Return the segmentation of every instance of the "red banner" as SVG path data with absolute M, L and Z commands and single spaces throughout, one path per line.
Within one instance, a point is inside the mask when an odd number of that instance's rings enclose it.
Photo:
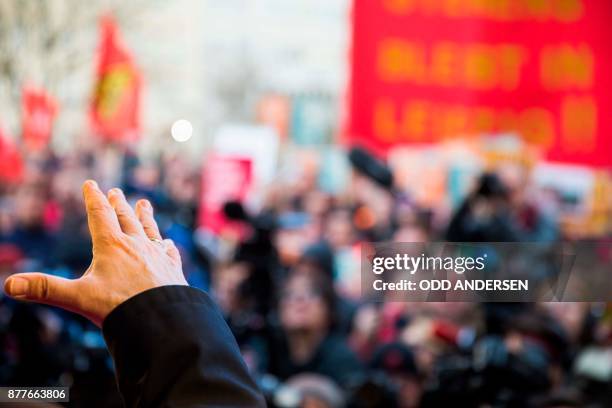
M 130 141 L 138 138 L 139 120 L 140 74 L 130 54 L 122 43 L 115 21 L 109 16 L 104 16 L 100 24 L 100 40 L 97 73 L 97 82 L 90 111 L 90 119 L 95 132 L 108 140 L 117 141 Z
M 58 105 L 54 98 L 43 89 L 26 86 L 22 91 L 22 135 L 25 145 L 28 150 L 39 150 L 45 148 L 51 139 L 53 123 L 58 110 Z
M 212 154 L 208 159 L 202 170 L 202 184 L 199 214 L 199 225 L 216 234 L 221 233 L 227 227 L 232 227 L 231 222 L 227 220 L 223 212 L 223 207 L 226 202 L 232 200 L 243 201 L 246 197 L 253 184 L 253 172 L 252 159 L 218 154 Z
M 548 160 L 592 165 L 602 167 L 610 166 L 612 123 L 609 112 L 612 108 L 612 75 L 608 72 L 612 62 L 611 22 L 612 2 L 589 0 L 496 1 L 492 0 L 355 0 L 353 10 L 353 37 L 348 119 L 344 133 L 350 141 L 366 145 L 383 154 L 391 146 L 414 143 L 433 143 L 450 138 L 513 132 L 540 149 Z

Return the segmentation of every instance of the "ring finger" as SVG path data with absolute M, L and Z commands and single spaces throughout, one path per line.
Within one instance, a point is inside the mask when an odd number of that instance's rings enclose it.
M 153 209 L 149 201 L 142 199 L 137 202 L 136 207 L 136 214 L 138 219 L 141 223 L 147 237 L 152 240 L 162 240 L 160 232 L 156 222 L 153 216 Z

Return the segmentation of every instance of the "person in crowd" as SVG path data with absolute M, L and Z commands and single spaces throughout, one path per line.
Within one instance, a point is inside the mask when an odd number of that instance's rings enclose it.
M 418 407 L 422 391 L 422 380 L 421 375 L 412 351 L 410 348 L 401 342 L 391 342 L 379 347 L 370 363 L 370 368 L 375 371 L 381 371 L 386 375 L 390 383 L 396 390 L 396 404 L 398 408 L 411 408 Z
M 331 280 L 318 270 L 305 268 L 293 271 L 285 282 L 279 297 L 279 309 L 280 330 L 271 333 L 260 353 L 260 370 L 272 374 L 281 380 L 285 380 L 299 373 L 314 373 L 328 377 L 344 387 L 363 372 L 363 365 L 348 347 L 344 338 L 332 331 L 335 321 L 336 297 Z
M 520 234 L 517 227 L 512 218 L 510 197 L 510 193 L 507 188 L 497 175 L 492 173 L 485 173 L 480 178 L 475 189 L 465 200 L 456 212 L 450 222 L 446 234 L 446 240 L 453 242 L 511 242 L 520 240 Z
M 48 192 L 42 183 L 33 183 L 20 185 L 16 192 L 14 205 L 15 215 L 15 224 L 13 228 L 5 237 L 5 241 L 14 244 L 24 253 L 25 257 L 37 265 L 35 267 L 45 267 L 54 265 L 56 253 L 54 249 L 56 242 L 53 232 L 48 227 L 45 223 L 46 222 L 47 196 Z

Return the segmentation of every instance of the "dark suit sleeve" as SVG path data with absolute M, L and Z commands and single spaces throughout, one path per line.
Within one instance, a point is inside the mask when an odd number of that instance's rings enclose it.
M 261 395 L 242 359 L 234 338 L 218 310 L 207 294 L 197 289 L 185 286 L 165 286 L 146 291 L 131 298 L 114 309 L 104 321 L 103 334 L 114 361 L 119 388 L 127 407 L 256 407 L 265 406 Z

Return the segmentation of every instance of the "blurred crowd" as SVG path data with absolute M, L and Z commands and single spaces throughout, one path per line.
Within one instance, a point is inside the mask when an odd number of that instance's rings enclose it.
M 426 242 L 432 241 L 479 242 L 552 242 L 565 239 L 559 227 L 554 196 L 530 188 L 528 178 L 515 184 L 492 172 L 481 175 L 461 204 L 451 212 L 416 204 L 406 192 L 396 189 L 390 168 L 361 148 L 346 152 L 353 168 L 350 180 L 342 191 L 333 194 L 320 187 L 319 168 L 295 161 L 295 177 L 275 181 L 261 191 L 257 205 L 229 201 L 224 207 L 225 216 L 236 226 L 233 234 L 215 238 L 198 227 L 201 169 L 178 155 L 165 153 L 155 160 L 143 160 L 121 149 L 96 150 L 78 147 L 60 156 L 48 151 L 29 156 L 21 183 L 0 185 L 0 272 L 3 280 L 14 272 L 39 271 L 72 278 L 80 276 L 90 264 L 91 247 L 80 187 L 85 178 L 94 178 L 104 187 L 121 186 L 131 203 L 146 197 L 153 203 L 163 236 L 173 239 L 181 251 L 187 281 L 213 295 L 238 341 L 246 361 L 272 407 L 413 407 L 462 406 L 529 407 L 612 406 L 612 306 L 604 303 L 438 303 L 376 302 L 361 296 L 359 265 L 361 243 L 371 241 Z M 120 406 L 111 363 L 99 330 L 83 318 L 43 306 L 18 303 L 4 296 L 0 300 L 0 385 L 71 386 L 71 407 Z

